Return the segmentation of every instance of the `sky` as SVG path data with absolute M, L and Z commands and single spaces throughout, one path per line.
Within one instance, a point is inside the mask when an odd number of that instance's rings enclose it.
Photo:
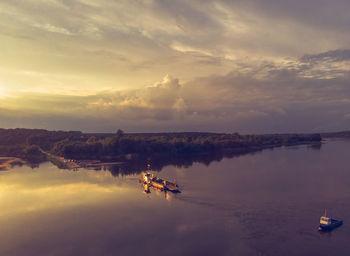
M 350 130 L 350 50 L 350 1 L 342 0 L 170 0 L 1 0 L 0 5 L 0 128 L 42 128 L 52 130 L 79 130 L 87 132 L 114 132 L 121 129 L 127 132 L 172 132 L 195 131 L 258 133 L 316 132 Z

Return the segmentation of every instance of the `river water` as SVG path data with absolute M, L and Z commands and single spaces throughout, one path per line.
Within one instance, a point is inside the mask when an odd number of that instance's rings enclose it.
M 78 171 L 60 170 L 50 163 L 45 163 L 36 168 L 21 165 L 0 173 L 0 255 L 186 255 L 350 255 L 350 140 L 328 140 L 321 147 L 299 146 L 277 148 L 208 163 L 194 163 L 187 167 L 171 165 L 163 167 L 156 175 L 169 179 L 176 179 L 183 193 L 177 194 L 159 192 L 151 189 L 151 193 L 145 194 L 139 182 L 140 174 L 116 175 L 106 170 L 99 171 L 83 169 Z M 326 208 L 331 217 L 343 219 L 344 225 L 330 233 L 319 233 L 317 229 L 319 218 Z

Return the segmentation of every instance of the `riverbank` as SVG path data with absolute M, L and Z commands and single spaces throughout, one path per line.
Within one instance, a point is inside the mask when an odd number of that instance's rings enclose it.
M 32 129 L 0 129 L 0 156 L 8 156 L 20 158 L 32 163 L 38 163 L 50 160 L 55 163 L 61 168 L 74 169 L 82 167 L 98 168 L 104 166 L 108 163 L 134 162 L 143 159 L 157 158 L 159 156 L 165 156 L 166 159 L 183 158 L 189 156 L 193 158 L 203 155 L 230 155 L 246 153 L 257 151 L 267 148 L 305 144 L 320 143 L 322 139 L 321 134 L 276 134 L 254 135 L 243 135 L 236 133 L 214 133 L 192 132 L 168 133 L 123 133 L 121 130 L 114 134 L 107 134 L 97 133 L 93 134 L 78 132 L 51 131 Z

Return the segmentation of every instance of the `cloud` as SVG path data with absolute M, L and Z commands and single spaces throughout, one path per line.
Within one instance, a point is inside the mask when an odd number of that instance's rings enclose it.
M 303 56 L 300 60 L 304 62 L 318 62 L 322 61 L 333 62 L 350 61 L 350 50 L 348 49 L 342 49 L 344 50 L 337 49 L 339 50 L 334 50 L 325 52 L 318 54 L 308 54 Z
M 120 127 L 130 131 L 191 130 L 239 131 L 245 132 L 308 131 L 346 127 L 349 101 L 349 85 L 350 52 L 347 48 L 350 42 L 348 9 L 350 2 L 344 0 L 328 1 L 310 0 L 306 1 L 250 0 L 245 1 L 161 0 L 129 1 L 58 0 L 38 1 L 2 0 L 0 4 L 0 46 L 3 50 L 0 62 L 0 83 L 7 95 L 0 101 L 2 126 L 23 126 L 66 129 L 113 130 Z M 161 81 L 153 83 L 169 72 L 173 77 L 167 76 Z
M 196 56 L 212 56 L 212 54 L 210 52 L 199 49 L 193 48 L 194 47 L 184 45 L 180 43 L 175 42 L 171 44 L 170 47 L 175 50 L 184 53 L 188 53 L 192 54 Z
M 349 72 L 345 70 L 339 72 L 332 78 L 324 76 L 308 76 L 307 72 L 325 72 L 322 68 L 325 62 L 331 62 L 321 57 L 318 66 L 304 64 L 305 60 L 301 59 L 290 60 L 284 64 L 263 61 L 250 66 L 246 64 L 240 66 L 235 70 L 225 75 L 218 75 L 201 77 L 182 83 L 176 78 L 167 75 L 160 81 L 140 89 L 109 90 L 85 96 L 72 96 L 31 93 L 24 93 L 16 98 L 5 97 L 1 104 L 4 110 L 0 112 L 1 120 L 8 120 L 8 124 L 18 123 L 15 116 L 21 119 L 21 123 L 31 122 L 29 126 L 38 125 L 43 128 L 57 129 L 57 125 L 62 129 L 73 129 L 93 131 L 113 131 L 120 127 L 128 131 L 176 131 L 181 130 L 241 132 L 245 133 L 252 132 L 264 133 L 271 132 L 303 132 L 324 131 L 325 129 L 338 130 L 346 129 L 349 124 L 348 111 L 350 104 Z M 7 109 L 12 109 L 10 114 L 5 115 Z M 20 100 L 22 107 L 15 105 Z M 327 52 L 316 55 L 326 56 Z M 334 62 L 339 62 L 338 58 L 334 58 Z M 321 66 L 321 70 L 316 69 Z
M 58 33 L 66 35 L 72 35 L 74 34 L 67 29 L 62 27 L 58 27 L 50 24 L 33 24 L 33 26 L 47 31 L 49 32 Z
M 186 104 L 184 99 L 182 98 L 178 98 L 174 104 L 172 105 L 174 106 L 172 106 L 174 110 L 178 112 L 182 112 L 186 111 L 187 107 L 187 104 Z
M 1 82 L 15 90 L 27 88 L 44 87 L 48 90 L 61 88 L 62 84 L 57 82 L 56 75 L 65 76 L 74 75 L 80 78 L 73 82 L 69 80 L 69 86 L 76 89 L 93 88 L 98 81 L 106 88 L 121 89 L 128 87 L 138 88 L 159 79 L 160 74 L 170 73 L 183 80 L 189 81 L 199 76 L 216 75 L 223 75 L 235 68 L 241 62 L 254 63 L 264 61 L 283 62 L 286 57 L 297 58 L 307 52 L 312 54 L 345 48 L 350 42 L 350 36 L 347 30 L 350 23 L 347 11 L 350 3 L 340 0 L 333 2 L 311 0 L 292 2 L 270 0 L 262 1 L 229 1 L 225 0 L 209 1 L 162 1 L 158 0 L 138 1 L 79 0 L 63 1 L 59 0 L 41 1 L 33 1 L 2 0 L 0 4 L 0 26 L 1 34 L 0 47 L 4 50 L 0 63 L 1 67 L 7 67 L 7 76 L 1 75 Z M 45 82 L 39 77 L 28 80 L 22 79 L 18 72 L 47 73 Z M 343 57 L 347 52 L 338 52 Z

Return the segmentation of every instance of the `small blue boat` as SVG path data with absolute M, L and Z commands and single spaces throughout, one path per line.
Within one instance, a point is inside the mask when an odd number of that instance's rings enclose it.
M 319 231 L 330 231 L 342 225 L 343 223 L 343 221 L 341 220 L 334 219 L 326 216 L 326 209 L 325 212 L 324 216 L 321 216 L 320 220 L 320 224 L 318 228 Z

